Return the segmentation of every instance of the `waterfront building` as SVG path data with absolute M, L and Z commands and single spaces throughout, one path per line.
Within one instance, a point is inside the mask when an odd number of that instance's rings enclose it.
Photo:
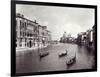
M 19 49 L 20 47 L 23 48 L 28 47 L 32 47 L 32 45 L 34 41 L 34 35 L 33 32 L 34 34 L 34 29 L 36 25 L 36 22 L 34 22 L 25 18 L 24 15 L 22 15 L 18 13 L 16 15 L 16 45 Z
M 39 25 L 39 22 L 38 24 L 36 20 L 34 21 L 28 19 L 24 17 L 25 16 L 18 13 L 16 15 L 16 48 L 26 48 L 39 47 L 45 45 L 46 45 L 45 42 L 48 43 L 48 41 L 52 40 L 51 39 L 47 40 L 45 39 L 51 38 L 51 35 L 49 31 L 47 31 L 47 27 L 45 26 L 43 26 Z

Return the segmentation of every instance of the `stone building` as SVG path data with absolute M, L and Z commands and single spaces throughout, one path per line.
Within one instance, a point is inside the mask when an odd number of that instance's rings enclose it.
M 93 30 L 94 29 L 89 29 L 91 30 L 87 30 L 86 34 L 87 32 L 87 36 L 86 40 L 87 44 L 86 43 L 87 48 L 92 48 L 93 46 L 93 42 L 94 38 L 93 35 L 94 37 Z
M 27 48 L 28 47 L 29 48 L 43 46 L 43 39 L 45 43 L 45 41 L 50 41 L 50 38 L 49 40 L 45 40 L 49 37 L 48 35 L 45 36 L 44 34 L 48 34 L 45 32 L 47 31 L 47 27 L 45 26 L 46 27 L 39 25 L 40 24 L 35 21 L 37 20 L 33 21 L 32 21 L 24 17 L 25 16 L 18 13 L 16 15 L 16 48 Z M 50 36 L 51 37 L 51 34 Z
M 88 48 L 90 49 L 94 49 L 95 45 L 95 26 L 93 26 L 92 29 L 87 30 L 86 32 L 82 32 L 78 34 L 77 41 L 78 44 L 80 45 L 84 45 Z
M 38 39 L 39 43 L 38 45 L 42 47 L 44 46 L 48 46 L 50 44 L 51 38 L 51 33 L 48 29 L 47 31 L 47 26 L 44 26 L 38 25 L 38 37 L 39 41 Z
M 47 44 L 50 45 L 51 43 L 51 38 L 52 40 L 51 35 L 51 33 L 48 29 L 47 31 L 47 36 L 46 34 L 47 40 Z

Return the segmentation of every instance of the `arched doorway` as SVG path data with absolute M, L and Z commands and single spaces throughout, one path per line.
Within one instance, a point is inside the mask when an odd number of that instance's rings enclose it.
M 32 47 L 32 43 L 30 39 L 29 44 L 30 49 Z

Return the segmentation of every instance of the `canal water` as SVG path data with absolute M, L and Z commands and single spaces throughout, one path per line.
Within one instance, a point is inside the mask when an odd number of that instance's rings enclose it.
M 94 54 L 92 54 L 92 52 L 87 50 L 84 46 L 79 46 L 76 44 L 71 44 L 57 43 L 59 44 L 54 44 L 50 46 L 45 49 L 42 49 L 42 51 L 48 51 L 49 53 L 50 54 L 40 59 L 38 51 L 41 51 L 41 49 L 28 51 L 16 52 L 18 53 L 20 53 L 16 55 L 16 72 L 19 73 L 23 73 L 38 72 L 53 71 L 70 70 L 86 69 L 92 69 L 93 64 L 94 60 Z M 76 62 L 68 68 L 68 65 L 67 67 L 66 62 L 69 58 L 70 57 L 74 55 L 75 55 L 76 52 Z M 68 51 L 68 55 L 61 57 L 59 57 L 59 53 L 63 52 L 64 51 L 66 50 Z

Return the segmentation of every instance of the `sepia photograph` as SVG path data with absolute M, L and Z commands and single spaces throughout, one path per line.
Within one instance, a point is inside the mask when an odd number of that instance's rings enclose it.
M 16 42 L 15 50 L 16 56 L 15 54 L 16 64 L 15 62 L 16 68 L 16 74 L 27 73 L 46 72 L 58 71 L 63 71 L 67 73 L 67 71 L 76 70 L 82 70 L 95 69 L 96 67 L 96 52 L 97 54 L 96 47 L 96 27 L 95 14 L 95 10 L 94 8 L 74 7 L 63 7 L 59 6 L 37 5 L 31 4 L 33 5 L 25 4 L 16 4 L 16 17 L 15 15 L 16 23 L 15 27 L 16 33 L 16 35 L 15 40 L 16 38 L 15 44 Z

